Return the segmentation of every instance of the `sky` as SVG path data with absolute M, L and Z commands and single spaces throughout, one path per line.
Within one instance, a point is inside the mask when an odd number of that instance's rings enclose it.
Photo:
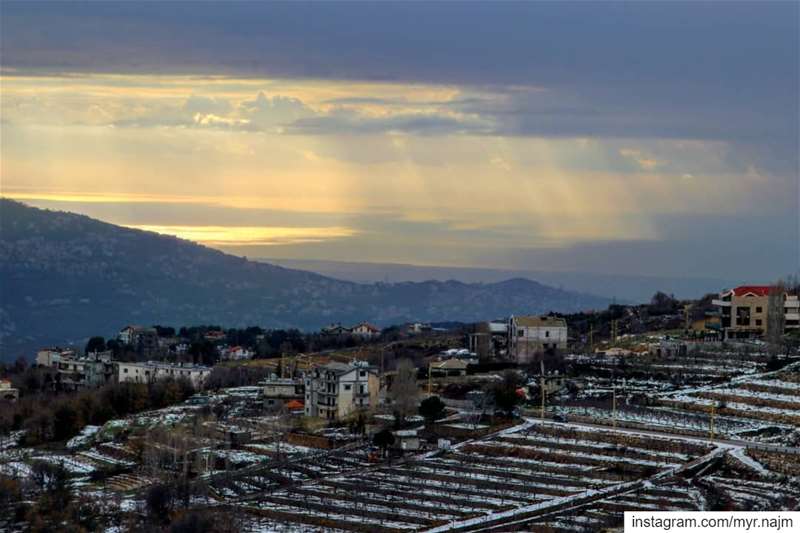
M 176 235 L 244 256 L 405 263 L 431 265 L 767 280 L 799 270 L 798 157 L 800 6 L 797 2 L 644 2 L 374 3 L 2 2 L 0 9 L 0 194 L 38 206 L 80 212 L 109 222 Z

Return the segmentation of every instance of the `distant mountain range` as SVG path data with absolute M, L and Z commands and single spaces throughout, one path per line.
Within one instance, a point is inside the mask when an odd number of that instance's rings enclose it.
M 610 299 L 558 289 L 525 279 L 512 279 L 488 284 L 441 281 L 390 283 L 356 283 L 236 257 L 186 240 L 112 225 L 82 215 L 38 209 L 7 199 L 0 199 L 0 359 L 9 360 L 23 354 L 30 356 L 35 348 L 50 344 L 82 344 L 91 335 L 111 336 L 126 324 L 192 325 L 213 323 L 228 327 L 251 325 L 278 328 L 291 327 L 315 329 L 332 322 L 352 323 L 367 320 L 382 326 L 410 321 L 474 321 L 522 313 L 568 312 L 608 307 Z
M 600 273 L 588 271 L 554 271 L 465 267 L 426 266 L 410 264 L 354 262 L 300 259 L 250 258 L 286 267 L 309 271 L 339 279 L 363 283 L 438 280 L 455 280 L 467 283 L 491 283 L 512 278 L 532 279 L 556 287 L 567 287 L 571 290 L 593 294 L 613 299 L 620 303 L 647 303 L 656 292 L 661 291 L 682 299 L 696 298 L 708 293 L 739 285 L 743 281 L 709 277 L 675 277 Z

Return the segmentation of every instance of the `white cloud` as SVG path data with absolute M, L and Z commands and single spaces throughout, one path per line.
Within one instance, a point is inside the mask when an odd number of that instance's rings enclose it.
M 210 114 L 195 113 L 193 118 L 194 124 L 200 126 L 223 127 L 227 127 L 231 128 L 236 127 L 245 127 L 251 122 L 246 119 L 242 119 L 220 116 L 209 113 Z

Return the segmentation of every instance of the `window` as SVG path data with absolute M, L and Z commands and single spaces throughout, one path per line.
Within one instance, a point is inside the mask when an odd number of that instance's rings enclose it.
M 550 332 L 551 331 L 547 330 L 545 332 L 545 337 L 550 337 Z
M 344 386 L 344 390 L 348 390 L 347 391 L 351 390 L 352 386 L 351 384 L 347 384 Z
M 517 336 L 519 337 L 523 337 L 524 335 L 524 330 L 522 329 L 518 329 Z
M 756 319 L 756 326 L 761 326 L 762 324 L 762 320 L 760 319 Z
M 362 371 L 364 370 L 360 371 L 359 375 L 361 376 L 359 377 L 365 377 L 366 375 L 366 371 Z
M 128 368 L 124 368 L 123 371 L 123 373 L 127 374 L 128 372 Z
M 736 326 L 749 326 L 751 317 L 750 314 L 750 307 L 736 307 Z
M 756 308 L 756 313 L 762 313 L 762 307 L 758 306 Z

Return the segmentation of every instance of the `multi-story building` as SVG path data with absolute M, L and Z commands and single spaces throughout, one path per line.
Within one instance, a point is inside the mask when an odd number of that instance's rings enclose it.
M 721 292 L 718 298 L 711 302 L 719 309 L 720 323 L 724 339 L 743 339 L 760 337 L 768 333 L 771 324 L 784 330 L 800 329 L 800 301 L 797 295 L 770 286 L 758 285 L 746 285 Z M 771 313 L 780 313 L 779 317 L 772 317 Z M 775 292 L 772 303 L 770 300 L 772 292 Z
M 562 318 L 547 316 L 522 316 L 518 317 L 512 316 L 509 322 L 509 350 L 511 357 L 519 363 L 525 364 L 530 362 L 539 354 L 558 349 L 566 349 L 568 339 L 568 330 L 566 321 Z
M 186 364 L 171 364 L 152 361 L 146 362 L 115 362 L 115 369 L 116 381 L 120 383 L 130 382 L 137 383 L 147 383 L 166 378 L 187 379 L 196 387 L 201 387 L 211 372 L 211 368 L 202 365 Z
M 54 386 L 67 390 L 76 390 L 101 386 L 110 381 L 113 375 L 112 353 L 108 351 L 90 353 L 83 356 L 77 356 L 73 350 L 45 349 L 37 352 L 37 362 L 39 366 L 51 368 L 56 371 Z
M 333 362 L 315 368 L 305 376 L 305 415 L 330 420 L 341 419 L 356 411 L 369 409 L 377 405 L 379 390 L 379 377 L 376 370 L 365 362 L 355 361 L 349 364 Z
M 505 322 L 484 322 L 476 324 L 473 328 L 471 332 L 467 334 L 467 344 L 469 351 L 475 353 L 479 359 L 484 361 L 493 359 L 503 357 L 507 354 L 508 336 L 509 323 Z
M 64 349 L 56 347 L 54 348 L 46 348 L 42 349 L 37 352 L 36 361 L 37 366 L 48 367 L 53 367 L 56 362 L 63 358 L 75 358 L 75 351 L 71 349 Z
M 131 325 L 124 328 L 119 332 L 118 337 L 119 341 L 134 348 L 139 354 L 150 355 L 158 352 L 159 348 L 159 339 L 157 330 L 154 328 Z

